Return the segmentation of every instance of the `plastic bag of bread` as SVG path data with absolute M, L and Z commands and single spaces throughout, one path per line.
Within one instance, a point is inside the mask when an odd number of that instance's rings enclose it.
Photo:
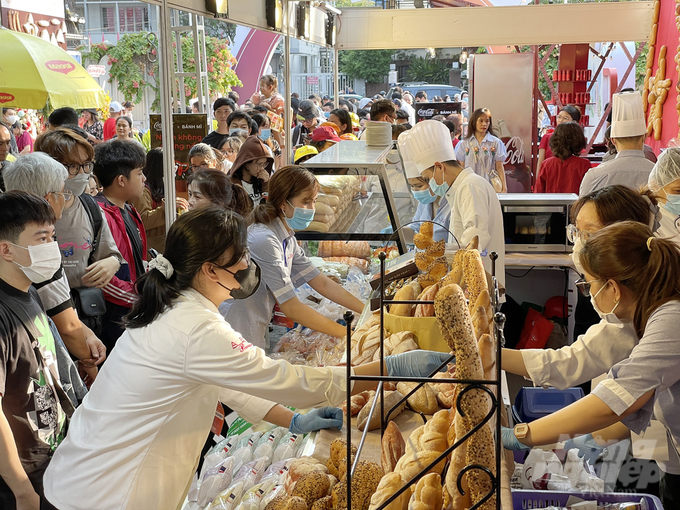
M 320 192 L 317 196 L 316 208 L 318 208 L 320 204 L 324 204 L 334 209 L 340 205 L 340 198 L 336 195 L 328 195 Z
M 344 256 L 340 257 L 332 256 L 334 257 L 324 257 L 324 260 L 331 262 L 335 262 L 339 263 L 346 264 L 351 267 L 356 267 L 366 274 L 368 270 L 368 262 L 367 260 L 354 257 L 348 257 Z
M 231 486 L 216 496 L 209 508 L 212 510 L 231 510 L 235 508 L 242 497 L 244 492 L 243 487 L 243 483 L 239 482 Z

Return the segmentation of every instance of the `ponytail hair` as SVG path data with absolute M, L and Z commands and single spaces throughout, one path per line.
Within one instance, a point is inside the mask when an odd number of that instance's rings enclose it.
M 276 219 L 280 214 L 280 212 L 286 201 L 289 201 L 298 196 L 308 189 L 319 191 L 319 184 L 315 176 L 308 170 L 301 166 L 292 165 L 282 168 L 274 173 L 268 183 L 268 196 L 266 202 L 262 202 L 254 208 L 252 216 L 252 223 L 261 223 L 265 224 L 270 223 Z
M 253 209 L 253 203 L 250 197 L 243 187 L 238 184 L 233 183 L 231 179 L 225 174 L 219 170 L 213 169 L 202 169 L 194 172 L 190 175 L 187 181 L 188 185 L 195 184 L 197 185 L 201 193 L 215 205 L 232 210 L 244 217 L 248 217 L 251 213 Z
M 181 292 L 192 287 L 196 276 L 206 262 L 228 267 L 233 266 L 241 260 L 247 249 L 247 229 L 243 219 L 239 214 L 221 207 L 211 206 L 194 210 L 180 216 L 171 227 L 167 235 L 164 256 L 172 265 L 174 271 L 168 279 L 157 269 L 151 269 L 137 280 L 136 287 L 138 297 L 129 313 L 124 320 L 126 327 L 132 329 L 148 326 L 178 298 Z
M 656 216 L 658 212 L 658 201 L 656 196 L 648 189 L 639 192 L 622 185 L 611 185 L 596 190 L 580 197 L 571 207 L 570 213 L 572 223 L 575 223 L 580 210 L 588 203 L 592 203 L 595 208 L 600 224 L 606 226 L 623 221 L 635 221 L 649 226 L 654 231 L 656 227 Z
M 604 282 L 612 280 L 627 287 L 638 297 L 634 313 L 634 324 L 638 337 L 642 337 L 647 323 L 653 312 L 662 305 L 672 300 L 680 300 L 680 248 L 671 240 L 654 237 L 649 227 L 641 223 L 630 221 L 625 221 L 610 225 L 594 234 L 587 240 L 579 257 L 586 272 Z

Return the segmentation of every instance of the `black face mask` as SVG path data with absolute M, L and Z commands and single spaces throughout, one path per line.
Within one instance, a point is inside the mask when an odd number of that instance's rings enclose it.
M 217 283 L 225 289 L 230 291 L 232 298 L 236 300 L 241 300 L 246 299 L 253 295 L 259 287 L 261 279 L 261 271 L 259 266 L 250 258 L 248 268 L 233 272 L 225 267 L 217 265 L 215 266 L 226 271 L 233 275 L 236 281 L 240 284 L 240 288 L 231 290 L 218 281 Z

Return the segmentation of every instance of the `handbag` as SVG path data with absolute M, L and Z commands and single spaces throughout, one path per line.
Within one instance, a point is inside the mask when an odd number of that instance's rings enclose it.
M 71 289 L 71 294 L 74 306 L 82 323 L 92 330 L 96 336 L 100 335 L 103 329 L 103 317 L 107 311 L 105 298 L 101 289 L 89 287 L 80 287 Z

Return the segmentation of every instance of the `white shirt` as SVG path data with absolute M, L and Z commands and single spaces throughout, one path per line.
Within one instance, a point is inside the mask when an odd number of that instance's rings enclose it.
M 557 350 L 551 349 L 526 349 L 521 351 L 525 366 L 533 383 L 537 386 L 551 386 L 561 390 L 584 383 L 608 372 L 612 366 L 628 357 L 635 346 L 638 342 L 638 338 L 632 323 L 622 324 L 612 324 L 603 320 L 599 323 L 592 326 L 572 344 Z
M 273 405 L 266 398 L 299 408 L 338 404 L 345 399 L 345 368 L 312 368 L 269 359 L 262 350 L 248 343 L 226 323 L 213 303 L 194 290 L 183 291 L 173 307 L 165 312 L 150 325 L 140 329 L 129 329 L 123 334 L 82 404 L 74 414 L 67 437 L 57 450 L 44 477 L 46 498 L 61 510 L 174 509 L 181 506 L 202 447 L 211 425 L 218 399 L 225 402 L 247 420 L 254 423 L 260 421 Z
M 409 116 L 409 124 L 414 127 L 416 123 L 415 110 L 412 105 L 408 104 L 406 101 L 402 100 L 401 105 L 401 109 L 405 111 Z
M 446 198 L 451 207 L 451 219 L 449 227 L 460 244 L 460 248 L 465 248 L 475 236 L 479 236 L 479 249 L 486 271 L 491 274 L 492 264 L 488 255 L 495 251 L 498 255 L 496 262 L 496 275 L 500 284 L 505 285 L 505 242 L 502 212 L 498 196 L 489 182 L 484 178 L 474 173 L 472 169 L 466 167 L 457 177 L 446 194 Z M 449 243 L 456 243 L 450 237 Z

